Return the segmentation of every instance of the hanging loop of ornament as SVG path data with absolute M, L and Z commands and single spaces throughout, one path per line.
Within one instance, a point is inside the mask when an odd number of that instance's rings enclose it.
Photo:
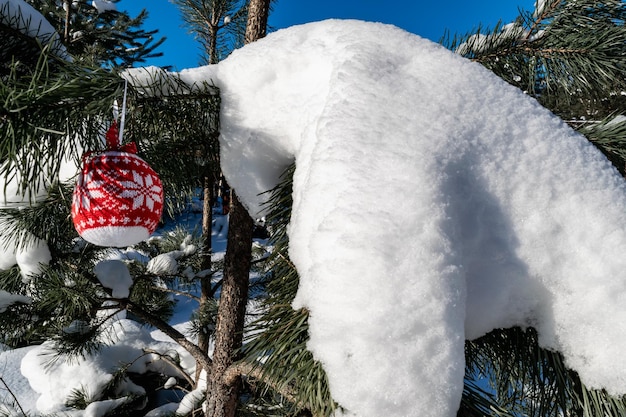
M 114 104 L 114 120 L 106 133 L 105 137 L 107 144 L 107 150 L 112 150 L 132 153 L 137 154 L 137 149 L 136 144 L 132 142 L 122 145 L 123 139 L 125 121 L 127 97 L 128 81 L 125 80 L 119 128 L 117 122 L 117 106 Z

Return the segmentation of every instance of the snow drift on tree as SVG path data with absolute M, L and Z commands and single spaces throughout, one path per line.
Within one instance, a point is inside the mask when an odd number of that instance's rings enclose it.
M 282 30 L 237 51 L 217 66 L 182 71 L 181 75 L 190 82 L 213 79 L 222 91 L 222 159 L 224 173 L 254 216 L 261 210 L 262 193 L 276 185 L 279 174 L 291 161 L 296 160 L 293 213 L 290 228 L 290 255 L 302 278 L 295 306 L 310 309 L 310 348 L 326 369 L 334 398 L 351 413 L 360 416 L 454 416 L 461 397 L 464 369 L 463 339 L 479 337 L 494 328 L 535 325 L 543 346 L 561 351 L 586 384 L 617 394 L 626 394 L 626 195 L 623 180 L 599 151 L 534 101 L 481 67 L 421 38 L 391 26 L 353 21 L 326 21 Z

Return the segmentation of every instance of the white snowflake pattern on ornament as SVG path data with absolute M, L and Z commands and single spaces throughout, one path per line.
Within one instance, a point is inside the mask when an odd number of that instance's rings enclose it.
M 122 182 L 124 190 L 123 195 L 124 198 L 133 198 L 133 205 L 132 209 L 135 210 L 145 205 L 148 209 L 153 210 L 155 203 L 161 203 L 162 201 L 161 187 L 157 185 L 150 174 L 143 176 L 137 172 L 133 172 L 134 181 L 126 181 Z

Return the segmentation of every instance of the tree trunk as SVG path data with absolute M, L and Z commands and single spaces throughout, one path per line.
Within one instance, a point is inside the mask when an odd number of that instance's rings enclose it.
M 212 195 L 213 181 L 210 173 L 205 176 L 203 185 L 204 189 L 203 211 L 202 224 L 202 237 L 203 249 L 201 261 L 201 270 L 205 271 L 211 269 L 212 241 Z M 212 274 L 208 274 L 201 279 L 200 312 L 208 300 L 213 297 L 211 285 Z M 198 336 L 198 347 L 203 351 L 208 353 L 210 338 L 209 333 L 201 330 Z M 196 383 L 200 375 L 201 367 L 199 362 L 196 367 Z M 209 373 L 210 369 L 204 369 Z
M 246 44 L 253 42 L 265 36 L 267 28 L 267 23 L 269 12 L 270 0 L 251 0 L 249 5 L 248 14 L 248 19 L 246 28 L 245 39 Z
M 227 249 L 224 260 L 224 275 L 217 319 L 213 361 L 208 381 L 207 417 L 235 417 L 241 380 L 238 376 L 229 383 L 224 378 L 226 370 L 235 362 L 237 350 L 241 347 L 242 341 L 245 313 L 248 295 L 249 274 L 251 261 L 251 249 L 253 222 L 233 191 L 230 211 Z
M 219 61 L 217 50 L 217 39 L 218 27 L 210 23 L 208 27 L 209 35 L 209 42 L 208 49 L 207 53 L 209 57 L 209 64 L 217 64 Z
M 241 383 L 240 375 L 229 381 L 225 381 L 225 373 L 235 360 L 235 352 L 241 347 L 247 298 L 251 256 L 253 221 L 239 201 L 235 191 L 232 191 L 227 248 L 224 261 L 224 276 L 220 298 L 215 337 L 215 345 L 211 370 L 208 376 L 206 417 L 235 417 Z M 249 11 L 245 37 L 246 44 L 265 36 L 269 9 L 269 0 L 250 0 Z

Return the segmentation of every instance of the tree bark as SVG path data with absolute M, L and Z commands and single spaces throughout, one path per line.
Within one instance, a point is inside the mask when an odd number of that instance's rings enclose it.
M 203 211 L 202 224 L 202 237 L 203 249 L 201 261 L 201 270 L 205 271 L 211 269 L 212 241 L 212 205 L 211 205 L 213 190 L 212 192 L 213 184 L 211 173 L 205 176 L 203 185 L 204 189 Z M 211 285 L 212 274 L 208 274 L 201 279 L 201 289 L 199 307 L 201 312 L 209 299 L 213 297 L 213 293 Z M 208 353 L 210 338 L 209 333 L 201 330 L 198 336 L 198 347 L 203 351 Z M 200 375 L 201 367 L 198 362 L 196 373 L 196 383 Z M 206 373 L 211 370 L 205 369 Z
M 251 0 L 249 4 L 247 26 L 246 25 L 245 42 L 247 44 L 253 42 L 265 36 L 267 28 L 267 23 L 269 12 L 270 0 Z
M 251 261 L 251 249 L 253 222 L 233 191 L 230 211 L 227 249 L 224 260 L 224 276 L 220 298 L 215 337 L 215 345 L 211 370 L 208 380 L 208 393 L 206 417 L 235 417 L 241 381 L 240 377 L 225 379 L 226 370 L 236 361 L 236 354 L 242 343 L 244 322 L 248 293 L 249 274 Z
M 236 192 L 232 191 L 227 248 L 224 261 L 224 275 L 219 305 L 215 337 L 215 345 L 211 370 L 208 376 L 206 417 L 235 417 L 241 383 L 240 375 L 233 378 L 226 378 L 227 371 L 237 358 L 235 356 L 242 343 L 245 313 L 248 295 L 248 289 L 251 255 L 253 221 L 237 197 Z M 269 0 L 250 0 L 249 11 L 245 37 L 246 44 L 265 36 L 269 9 Z

